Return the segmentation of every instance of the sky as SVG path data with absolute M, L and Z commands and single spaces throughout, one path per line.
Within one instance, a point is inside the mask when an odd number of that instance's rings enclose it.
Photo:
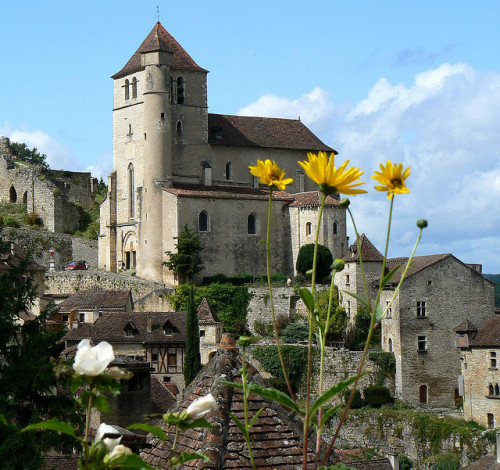
M 300 119 L 324 142 L 338 151 L 337 164 L 347 159 L 363 170 L 368 194 L 352 198 L 351 208 L 359 231 L 365 233 L 382 252 L 385 242 L 389 204 L 384 193 L 375 191 L 371 173 L 388 160 L 412 167 L 407 183 L 411 193 L 396 198 L 390 242 L 389 256 L 409 256 L 417 235 L 416 220 L 424 217 L 429 223 L 416 254 L 451 253 L 466 263 L 482 263 L 484 273 L 500 273 L 500 27 L 500 3 L 496 0 L 473 1 L 421 0 L 417 2 L 366 0 L 268 0 L 240 1 L 172 0 L 38 1 L 2 2 L 2 27 L 0 31 L 0 133 L 46 153 L 51 168 L 84 171 L 106 178 L 112 168 L 112 75 L 122 68 L 157 22 L 157 5 L 161 22 L 200 66 L 208 70 L 208 112 Z

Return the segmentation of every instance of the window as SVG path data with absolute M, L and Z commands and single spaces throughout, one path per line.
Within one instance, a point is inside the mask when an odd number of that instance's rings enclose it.
M 129 218 L 135 218 L 134 190 L 135 185 L 134 178 L 134 167 L 132 163 L 130 163 L 128 167 L 128 189 L 129 211 Z
M 386 301 L 386 307 L 387 311 L 386 318 L 390 319 L 391 317 L 392 319 L 392 307 L 388 305 L 390 305 L 390 301 Z
M 176 125 L 176 130 L 178 134 L 182 134 L 183 130 L 183 126 L 181 121 L 179 120 Z
M 151 361 L 156 362 L 158 361 L 158 353 L 152 353 L 151 356 Z
M 174 331 L 172 325 L 168 323 L 164 325 L 164 331 L 165 335 L 170 336 L 172 335 Z
M 427 286 L 431 286 L 432 284 L 432 280 L 428 280 L 427 284 L 429 285 Z
M 309 222 L 307 222 L 306 225 L 306 236 L 307 236 L 311 235 L 312 231 L 312 224 Z
M 170 383 L 171 379 L 169 376 L 164 376 L 163 378 L 163 382 L 166 383 Z
M 9 192 L 9 202 L 12 203 L 16 203 L 17 201 L 17 193 L 14 186 L 11 186 Z
M 256 189 L 260 188 L 259 187 L 259 179 L 255 176 L 252 175 L 252 187 Z
M 256 234 L 257 230 L 256 229 L 256 217 L 254 214 L 250 214 L 248 217 L 248 234 Z
M 130 96 L 129 97 L 130 89 L 129 90 L 130 83 L 128 79 L 126 80 L 125 81 L 124 88 L 125 100 L 129 100 Z
M 168 365 L 171 366 L 176 366 L 177 364 L 177 357 L 176 353 L 168 353 Z
M 66 322 L 69 320 L 69 316 L 67 315 L 62 315 L 62 320 Z
M 490 351 L 490 368 L 497 368 L 497 363 L 496 352 L 492 351 Z
M 427 337 L 424 335 L 419 335 L 418 338 L 418 351 L 421 352 L 427 351 Z
M 333 233 L 334 235 L 338 234 L 338 224 L 339 223 L 335 222 L 333 224 Z
M 137 98 L 137 81 L 136 77 L 133 77 L 132 82 L 132 98 Z
M 185 82 L 183 77 L 178 77 L 177 80 L 177 103 L 180 104 L 184 104 L 184 92 Z
M 199 231 L 201 232 L 205 232 L 209 231 L 209 221 L 208 214 L 206 211 L 202 211 L 199 215 Z
M 347 302 L 347 306 L 346 310 L 347 318 L 350 319 L 351 315 L 351 302 L 349 299 Z
M 494 391 L 495 389 L 495 394 L 496 396 L 500 396 L 500 388 L 498 384 L 499 383 L 495 384 Z
M 495 421 L 494 414 L 490 413 L 487 413 L 488 428 L 493 429 L 491 428 L 495 428 Z
M 200 337 L 205 337 L 205 330 L 200 330 L 199 333 Z
M 417 317 L 421 317 L 422 318 L 427 316 L 426 313 L 426 302 L 424 301 L 417 301 Z
M 426 385 L 421 385 L 419 388 L 419 402 L 422 403 L 427 403 L 428 401 L 428 390 Z
M 130 380 L 122 381 L 122 385 L 130 392 L 131 391 L 138 391 L 142 389 L 141 378 L 141 377 L 135 374 L 134 374 Z
M 84 313 L 80 313 L 79 316 L 79 321 L 81 322 L 85 322 L 85 315 Z
M 389 338 L 388 343 L 388 348 L 389 352 L 393 352 L 393 343 L 391 338 Z
M 495 394 L 494 392 L 494 388 L 493 384 L 490 383 L 488 389 L 488 394 L 489 396 L 493 396 Z
M 231 162 L 227 162 L 225 168 L 225 179 L 229 181 L 230 179 L 231 181 Z
M 345 275 L 346 288 L 349 288 L 350 286 L 350 275 L 348 274 Z

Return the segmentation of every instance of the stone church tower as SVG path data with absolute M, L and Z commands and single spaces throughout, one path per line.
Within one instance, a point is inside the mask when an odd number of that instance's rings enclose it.
M 308 151 L 336 152 L 323 143 L 298 120 L 263 118 L 209 114 L 207 104 L 207 71 L 199 66 L 161 24 L 157 23 L 138 49 L 124 67 L 114 76 L 113 137 L 113 171 L 109 177 L 108 198 L 101 206 L 101 232 L 99 238 L 99 265 L 107 270 L 132 269 L 142 278 L 171 283 L 178 282 L 163 264 L 168 258 L 164 251 L 175 251 L 175 237 L 187 226 L 198 230 L 204 248 L 202 254 L 205 266 L 201 276 L 219 273 L 232 274 L 244 273 L 261 274 L 265 272 L 264 250 L 256 243 L 265 236 L 268 193 L 249 172 L 248 165 L 256 163 L 257 159 L 273 158 L 295 181 L 288 187 L 291 192 L 276 192 L 273 204 L 273 271 L 293 275 L 297 251 L 304 243 L 310 243 L 320 202 L 314 184 L 306 179 L 296 161 L 306 159 Z M 330 198 L 325 213 L 322 242 L 328 245 L 335 257 L 340 257 L 347 246 L 344 210 L 340 209 L 336 199 Z

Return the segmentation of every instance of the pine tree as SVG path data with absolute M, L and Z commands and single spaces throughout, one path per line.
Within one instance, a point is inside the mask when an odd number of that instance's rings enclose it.
M 191 286 L 191 290 L 188 303 L 186 323 L 186 347 L 184 363 L 184 370 L 185 386 L 188 386 L 196 376 L 201 369 L 200 341 L 199 332 L 199 328 L 197 312 L 194 297 L 194 286 Z

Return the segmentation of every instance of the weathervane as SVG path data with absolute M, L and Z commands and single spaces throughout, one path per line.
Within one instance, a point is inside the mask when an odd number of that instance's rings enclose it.
M 157 4 L 157 21 L 160 22 L 160 16 L 159 7 Z

